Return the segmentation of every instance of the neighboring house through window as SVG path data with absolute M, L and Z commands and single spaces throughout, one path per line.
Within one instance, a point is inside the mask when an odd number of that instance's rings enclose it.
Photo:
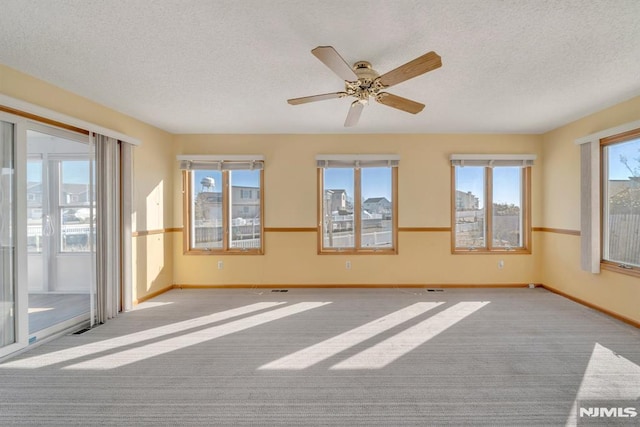
M 61 154 L 54 155 L 47 154 L 27 159 L 27 243 L 29 252 L 42 252 L 43 237 L 55 238 L 58 253 L 81 252 L 91 252 L 91 234 L 95 238 L 95 203 L 90 196 L 93 190 L 95 163 L 91 160 L 81 160 L 66 157 Z M 48 190 L 43 196 L 43 187 Z M 43 218 L 43 211 L 48 212 Z
M 230 156 L 182 155 L 178 156 L 184 176 L 185 229 L 184 234 L 185 253 L 198 254 L 240 253 L 247 254 L 263 253 L 263 203 L 261 190 L 263 183 L 263 163 L 262 156 Z
M 452 247 L 454 253 L 518 252 L 530 252 L 530 167 L 535 159 L 534 155 L 451 155 L 453 180 L 452 210 L 454 229 L 452 233 Z
M 321 155 L 316 157 L 318 170 L 319 242 L 319 253 L 397 253 L 397 168 L 400 158 L 395 155 Z

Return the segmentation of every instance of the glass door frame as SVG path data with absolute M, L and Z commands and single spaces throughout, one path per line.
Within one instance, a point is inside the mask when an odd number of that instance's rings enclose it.
M 14 166 L 15 192 L 14 197 L 16 220 L 13 228 L 15 249 L 14 292 L 14 316 L 15 338 L 14 343 L 0 348 L 0 358 L 13 354 L 29 346 L 28 315 L 27 263 L 27 233 L 26 212 L 27 208 L 26 191 L 26 139 L 27 119 L 0 111 L 0 120 L 14 125 Z
M 13 228 L 15 249 L 14 253 L 15 259 L 13 283 L 14 289 L 14 342 L 0 348 L 0 360 L 10 357 L 23 351 L 40 338 L 36 335 L 29 335 L 29 301 L 28 268 L 27 215 L 27 163 L 28 159 L 27 152 L 27 131 L 42 129 L 46 127 L 53 129 L 58 128 L 28 118 L 0 111 L 0 120 L 14 125 L 14 148 L 13 152 L 14 160 L 13 166 L 15 183 L 13 199 L 15 206 L 15 223 Z M 91 290 L 91 296 L 90 319 L 95 318 L 95 283 Z
M 83 144 L 86 148 L 86 152 L 82 150 L 75 152 L 58 151 L 55 147 L 52 152 L 42 152 L 43 193 L 47 193 L 47 203 L 46 210 L 53 223 L 53 234 L 46 239 L 47 249 L 43 250 L 44 274 L 52 281 L 49 285 L 57 282 L 58 263 L 62 258 L 70 259 L 78 255 L 61 251 L 62 237 L 62 225 L 60 191 L 62 183 L 61 167 L 65 161 L 86 160 L 89 164 L 89 186 L 94 189 L 90 191 L 90 217 L 95 218 L 96 212 L 95 203 L 94 186 L 95 152 L 89 136 L 44 123 L 28 120 L 26 130 L 53 137 L 65 143 Z M 55 335 L 81 324 L 92 325 L 95 317 L 96 279 L 95 275 L 96 259 L 96 251 L 94 234 L 96 224 L 95 219 L 91 219 L 88 239 L 90 258 L 90 275 L 88 316 L 85 320 L 78 316 L 52 324 L 43 329 L 29 332 L 29 343 Z M 27 132 L 26 157 L 29 161 L 29 137 Z M 27 269 L 30 268 L 27 261 Z

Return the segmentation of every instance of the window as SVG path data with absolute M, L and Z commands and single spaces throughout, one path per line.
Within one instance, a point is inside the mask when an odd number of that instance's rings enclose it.
M 90 252 L 90 235 L 93 231 L 95 237 L 95 229 L 93 224 L 95 220 L 95 202 L 94 198 L 95 190 L 95 163 L 91 160 L 51 160 L 52 167 L 58 172 L 58 192 L 59 196 L 58 205 L 61 234 L 60 239 L 60 252 Z
M 200 254 L 217 254 L 224 253 L 257 254 L 263 253 L 263 200 L 259 197 L 251 198 L 253 194 L 260 195 L 263 181 L 263 162 L 261 156 L 230 156 L 222 158 L 215 156 L 195 156 L 178 156 L 184 176 L 185 231 L 184 236 L 185 253 Z
M 455 228 L 452 234 L 453 253 L 512 252 L 516 253 L 529 252 L 530 232 L 530 167 L 535 156 L 479 155 L 452 155 L 453 186 L 452 211 Z
M 41 253 L 46 239 L 55 239 L 58 253 L 70 253 L 91 252 L 90 244 L 92 235 L 95 242 L 95 164 L 93 160 L 71 159 L 64 156 L 79 157 L 78 153 L 63 155 L 42 154 L 32 156 L 27 163 L 27 234 L 28 252 Z M 36 138 L 38 133 L 30 130 L 28 134 L 31 138 Z
M 602 259 L 605 264 L 640 274 L 640 207 L 640 129 L 601 140 L 602 184 Z
M 319 253 L 397 253 L 397 168 L 399 161 L 398 156 L 391 155 L 345 156 L 317 156 L 318 175 L 319 237 Z

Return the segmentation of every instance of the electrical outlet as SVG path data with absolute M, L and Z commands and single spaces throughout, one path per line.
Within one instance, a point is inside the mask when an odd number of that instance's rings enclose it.
M 504 267 L 504 260 L 499 260 L 498 265 L 498 269 L 503 269 Z
M 347 260 L 345 264 L 345 268 L 348 270 L 352 269 L 351 268 L 351 261 Z
M 224 264 L 222 260 L 220 260 L 219 262 L 218 260 L 217 266 L 219 270 L 222 270 L 224 268 Z

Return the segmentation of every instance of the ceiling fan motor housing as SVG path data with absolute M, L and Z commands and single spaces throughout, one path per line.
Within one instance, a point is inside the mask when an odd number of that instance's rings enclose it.
M 354 82 L 345 81 L 345 89 L 348 95 L 356 98 L 363 103 L 367 103 L 369 97 L 375 97 L 383 87 L 376 79 L 380 76 L 372 67 L 370 63 L 366 61 L 358 61 L 353 66 L 354 72 L 358 78 L 358 80 Z

